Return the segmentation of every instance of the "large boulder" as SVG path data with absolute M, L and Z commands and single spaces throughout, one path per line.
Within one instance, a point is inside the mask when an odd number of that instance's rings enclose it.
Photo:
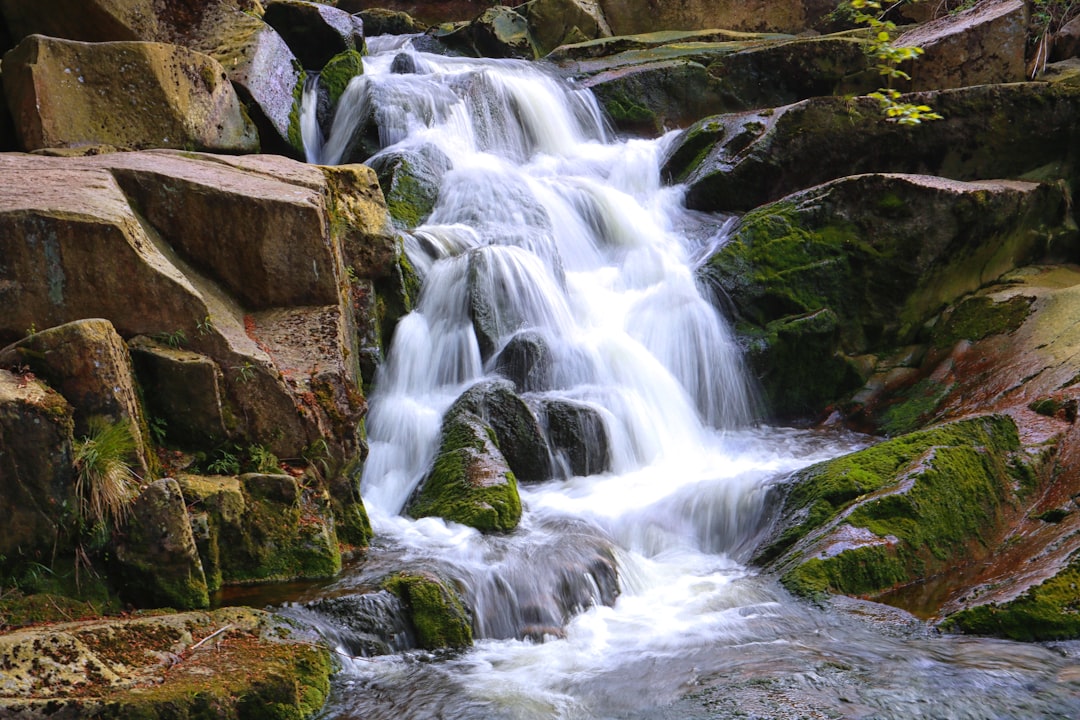
M 758 555 L 758 562 L 771 562 L 788 588 L 801 595 L 829 592 L 874 597 L 914 581 L 947 573 L 993 554 L 1008 532 L 1021 498 L 1033 491 L 1038 464 L 1023 451 L 1015 423 L 1008 416 L 996 415 L 971 419 L 896 438 L 864 450 L 799 471 L 784 489 L 781 531 Z
M 223 6 L 216 6 L 216 11 L 207 14 L 197 28 L 185 40 L 193 49 L 206 53 L 220 62 L 247 108 L 259 131 L 263 151 L 280 153 L 300 158 L 304 155 L 299 120 L 303 88 L 307 76 L 301 64 L 283 38 L 260 18 Z
M 960 180 L 1021 177 L 1027 174 L 1041 178 L 1068 177 L 1074 160 L 1073 138 L 1080 115 L 1080 88 L 1039 82 L 981 86 L 904 96 L 910 100 L 931 105 L 945 119 L 908 127 L 885 121 L 877 102 L 867 98 L 821 97 L 766 111 L 716 116 L 699 121 L 680 137 L 664 166 L 664 175 L 673 181 L 688 183 L 687 205 L 698 210 L 745 211 L 792 192 L 839 177 L 866 172 L 909 172 L 933 174 Z
M 0 513 L 4 518 L 4 532 L 0 534 L 0 565 L 5 571 L 21 563 L 46 563 L 57 548 L 65 546 L 68 527 L 73 519 L 67 509 L 77 507 L 73 468 L 73 409 L 61 395 L 36 378 L 26 369 L 16 374 L 0 368 Z
M 566 47 L 557 52 L 564 68 L 583 78 L 582 85 L 591 88 L 618 128 L 655 136 L 674 127 L 686 127 L 706 115 L 781 105 L 820 95 L 863 93 L 876 88 L 880 82 L 876 72 L 869 71 L 865 40 L 857 36 L 839 35 L 803 38 L 715 31 L 695 34 L 662 32 Z M 588 59 L 588 55 L 602 48 L 627 48 L 601 59 Z M 587 58 L 574 61 L 568 59 L 582 52 Z
M 0 174 L 21 179 L 0 189 L 0 253 L 6 259 L 0 273 L 0 303 L 12 311 L 0 316 L 0 340 L 15 341 L 36 325 L 41 329 L 91 316 L 109 319 L 122 337 L 147 336 L 173 350 L 189 351 L 211 360 L 221 373 L 204 363 L 204 378 L 217 377 L 221 404 L 210 398 L 209 416 L 219 416 L 230 441 L 245 446 L 256 444 L 295 464 L 310 464 L 317 456 L 320 476 L 314 486 L 329 489 L 340 518 L 356 528 L 349 541 L 355 544 L 366 533 L 351 467 L 366 451 L 357 429 L 365 408 L 357 362 L 372 342 L 371 356 L 379 357 L 382 333 L 405 308 L 398 249 L 373 171 L 364 167 L 319 168 L 272 156 L 212 157 L 161 152 L 116 154 L 87 158 L 51 158 L 8 155 L 0 158 Z M 277 273 L 304 279 L 275 289 L 254 287 L 250 278 L 261 275 L 267 285 L 277 284 Z M 184 438 L 185 449 L 210 453 L 215 445 Z M 181 363 L 160 363 L 156 368 L 181 371 Z M 213 264 L 199 259 L 204 252 L 218 253 Z M 175 225 L 184 224 L 197 232 L 176 234 Z M 252 262 L 250 272 L 226 265 Z M 137 197 L 142 216 L 130 205 Z M 280 264 L 289 257 L 299 265 Z
M 319 70 L 334 56 L 345 51 L 364 51 L 364 31 L 363 22 L 360 18 L 330 5 L 302 0 L 269 0 L 265 5 L 263 20 L 281 35 L 305 69 Z
M 32 35 L 3 57 L 4 89 L 22 148 L 27 149 L 105 145 L 136 149 L 155 147 L 254 153 L 259 147 L 258 137 L 220 63 L 208 56 L 176 45 L 136 42 L 84 43 Z
M 184 497 L 176 480 L 165 478 L 150 484 L 136 499 L 121 539 L 115 546 L 115 562 L 121 582 L 121 594 L 128 601 L 144 607 L 166 607 L 185 609 L 209 607 L 207 582 L 192 531 Z
M 0 351 L 0 365 L 24 366 L 64 396 L 75 410 L 75 434 L 85 436 L 90 432 L 92 419 L 104 419 L 107 423 L 123 423 L 134 442 L 133 469 L 139 477 L 148 478 L 152 463 L 148 458 L 148 438 L 144 436 L 146 421 L 141 405 L 127 346 L 107 319 L 85 319 L 37 332 Z
M 784 417 L 817 413 L 863 383 L 856 357 L 917 342 L 924 324 L 953 301 L 1021 265 L 1046 255 L 1071 253 L 1072 235 L 1067 231 L 1066 200 L 1059 187 L 1014 181 L 963 183 L 927 176 L 895 175 L 861 175 L 822 184 L 757 209 L 743 217 L 728 242 L 703 267 L 704 278 L 728 297 L 742 341 L 749 346 L 749 362 L 761 379 L 769 412 Z
M 186 501 L 192 509 L 194 524 L 199 531 L 199 551 L 212 586 L 244 583 L 332 577 L 340 571 L 341 560 L 334 522 L 326 500 L 301 487 L 292 476 L 252 473 L 237 477 L 182 475 L 179 480 Z
M 483 532 L 509 532 L 516 528 L 521 516 L 521 505 L 515 476 L 496 443 L 493 430 L 477 416 L 467 412 L 458 412 L 444 421 L 439 449 L 432 468 L 417 490 L 407 509 L 408 513 L 415 518 L 434 516 L 473 527 Z
M 659 27 L 675 30 L 690 30 L 720 28 L 745 31 L 798 33 L 808 30 L 837 7 L 835 0 L 803 0 L 780 3 L 763 0 L 685 0 L 675 3 L 660 3 L 647 0 L 598 0 L 603 13 L 615 35 L 627 35 L 651 31 Z
M 909 90 L 939 89 L 998 83 L 1018 82 L 1025 79 L 1025 53 L 1028 36 L 1028 5 L 1022 0 L 983 0 L 967 10 L 948 14 L 902 33 L 892 41 L 894 45 L 902 47 L 913 46 L 922 48 L 924 52 L 916 61 L 904 65 L 904 69 L 911 77 Z

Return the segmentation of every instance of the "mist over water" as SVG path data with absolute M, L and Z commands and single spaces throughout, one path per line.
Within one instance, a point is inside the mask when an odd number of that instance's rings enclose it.
M 438 199 L 426 222 L 405 235 L 405 247 L 424 284 L 416 309 L 398 324 L 388 355 L 375 380 L 367 423 L 370 450 L 361 486 L 377 537 L 366 563 L 325 592 L 329 598 L 351 598 L 387 628 L 385 654 L 344 660 L 326 718 L 713 718 L 730 717 L 1003 718 L 1080 716 L 1075 645 L 1048 648 L 993 641 L 933 637 L 902 614 L 851 601 L 851 612 L 826 612 L 795 601 L 746 564 L 768 526 L 772 488 L 797 469 L 867 444 L 866 437 L 756 426 L 754 393 L 727 325 L 695 278 L 695 267 L 722 243 L 730 220 L 685 210 L 680 188 L 662 187 L 659 170 L 670 137 L 651 141 L 614 139 L 592 97 L 531 62 L 451 58 L 415 52 L 408 37 L 369 38 L 364 73 L 346 89 L 325 139 L 315 116 L 313 87 L 302 120 L 309 161 L 334 164 L 347 158 L 359 135 L 378 138 L 379 154 L 410 152 L 446 158 L 437 171 Z M 468 387 L 496 376 L 500 351 L 526 335 L 546 348 L 545 372 L 530 377 L 521 396 L 535 409 L 556 398 L 595 408 L 606 431 L 606 473 L 575 477 L 566 458 L 553 457 L 554 479 L 520 488 L 525 515 L 517 532 L 493 537 L 433 518 L 415 521 L 401 514 L 436 456 L 443 413 Z M 475 649 L 453 656 L 408 650 L 407 632 L 382 594 L 370 592 L 383 574 L 402 567 L 430 568 L 453 580 L 474 612 Z M 330 622 L 326 631 L 347 655 L 369 654 L 365 640 L 336 634 Z M 479 334 L 473 320 L 480 303 L 486 324 Z M 306 620 L 318 622 L 318 609 L 302 611 Z

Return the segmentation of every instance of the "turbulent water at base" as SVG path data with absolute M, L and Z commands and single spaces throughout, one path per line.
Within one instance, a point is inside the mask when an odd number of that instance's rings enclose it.
M 377 126 L 380 154 L 441 152 L 447 160 L 431 218 L 406 236 L 406 248 L 424 283 L 417 309 L 400 322 L 375 384 L 367 426 L 371 448 L 361 485 L 377 536 L 367 560 L 319 596 L 284 610 L 321 626 L 344 656 L 324 718 L 570 719 L 617 718 L 1019 718 L 1080 716 L 1080 648 L 936 636 L 910 617 L 875 604 L 844 601 L 826 611 L 795 600 L 746 564 L 768 524 L 770 488 L 799 468 L 864 445 L 860 437 L 753 425 L 754 400 L 728 329 L 695 279 L 695 268 L 724 238 L 726 219 L 686 211 L 680 188 L 661 185 L 659 168 L 668 140 L 614 140 L 590 95 L 527 62 L 449 58 L 414 51 L 409 38 L 370 38 L 364 73 L 344 93 L 324 143 L 312 108 L 303 117 L 310 161 L 332 163 L 345 159 L 359 128 Z M 531 406 L 562 398 L 597 409 L 608 437 L 606 473 L 574 477 L 565 458 L 554 457 L 555 479 L 521 488 L 524 514 L 518 531 L 494 537 L 432 518 L 415 521 L 401 514 L 436 454 L 442 415 L 463 390 L 494 375 L 498 351 L 524 332 L 541 339 L 549 355 L 549 370 L 522 394 Z M 392 596 L 377 590 L 379 578 L 399 568 L 434 571 L 455 583 L 474 614 L 475 647 L 458 655 L 408 650 L 410 630 Z M 479 293 L 491 308 L 489 337 L 479 338 L 470 315 Z

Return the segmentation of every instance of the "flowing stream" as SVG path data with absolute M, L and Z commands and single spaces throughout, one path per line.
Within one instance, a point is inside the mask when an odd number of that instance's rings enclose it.
M 361 487 L 377 535 L 368 559 L 330 587 L 283 610 L 320 627 L 345 655 L 324 717 L 362 719 L 739 718 L 1020 718 L 1080 716 L 1080 645 L 1036 645 L 939 636 L 906 614 L 872 603 L 838 600 L 825 610 L 797 601 L 746 563 L 769 524 L 770 489 L 800 467 L 864 446 L 867 437 L 755 425 L 755 400 L 729 332 L 695 270 L 724 239 L 730 219 L 689 212 L 682 205 L 682 188 L 662 186 L 659 168 L 670 137 L 654 141 L 613 139 L 592 97 L 533 63 L 452 58 L 415 51 L 412 38 L 370 37 L 364 76 L 354 79 L 338 104 L 332 127 L 319 127 L 312 90 L 302 124 L 311 162 L 341 163 L 358 140 L 381 147 L 372 163 L 400 159 L 426 168 L 438 198 L 428 219 L 406 235 L 406 249 L 424 284 L 417 308 L 400 322 L 370 398 L 369 452 Z M 443 413 L 467 388 L 498 376 L 508 345 L 526 340 L 544 353 L 518 387 L 530 408 L 564 400 L 589 409 L 602 420 L 603 442 L 588 438 L 598 472 L 576 474 L 566 453 L 551 454 L 552 480 L 521 486 L 524 515 L 515 533 L 489 536 L 434 518 L 412 520 L 402 512 L 436 456 Z M 402 567 L 429 570 L 451 580 L 472 610 L 476 647 L 458 654 L 415 650 L 395 599 L 377 588 L 380 578 Z M 491 312 L 481 333 L 472 320 L 479 297 Z

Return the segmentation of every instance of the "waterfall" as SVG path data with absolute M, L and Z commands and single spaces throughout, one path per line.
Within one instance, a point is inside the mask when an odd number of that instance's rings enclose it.
M 772 486 L 794 470 L 866 444 L 862 437 L 756 426 L 754 394 L 729 328 L 696 280 L 697 266 L 725 240 L 728 218 L 686 211 L 681 188 L 662 186 L 659 168 L 670 137 L 653 140 L 613 138 L 593 97 L 535 63 L 445 57 L 415 51 L 408 37 L 369 37 L 364 74 L 349 83 L 330 122 L 318 123 L 316 87 L 304 95 L 303 134 L 311 161 L 337 163 L 370 153 L 370 165 L 404 156 L 426 166 L 435 201 L 421 223 L 405 232 L 404 247 L 423 284 L 414 310 L 399 322 L 371 394 L 362 493 L 377 535 L 368 559 L 317 601 L 291 611 L 318 625 L 346 654 L 389 653 L 345 663 L 325 718 L 556 718 L 703 717 L 649 711 L 679 703 L 698 683 L 730 676 L 734 687 L 759 677 L 796 677 L 783 692 L 811 698 L 831 687 L 839 697 L 859 694 L 836 667 L 868 667 L 883 691 L 863 695 L 865 717 L 920 717 L 904 699 L 912 677 L 928 695 L 953 697 L 949 677 L 978 683 L 996 697 L 1027 693 L 1031 669 L 1017 670 L 1012 680 L 990 680 L 976 650 L 948 651 L 854 629 L 797 604 L 745 565 L 765 529 Z M 524 513 L 517 531 L 493 536 L 435 518 L 411 519 L 404 512 L 436 456 L 444 413 L 470 387 L 508 375 L 542 427 L 557 404 L 590 411 L 598 423 L 586 437 L 588 469 L 553 451 L 550 480 L 520 487 Z M 398 606 L 378 586 L 380 577 L 403 567 L 435 572 L 458 588 L 472 613 L 477 646 L 459 657 L 415 655 Z M 963 698 L 945 717 L 991 717 L 966 712 Z M 342 627 L 339 615 L 352 613 L 353 626 Z

